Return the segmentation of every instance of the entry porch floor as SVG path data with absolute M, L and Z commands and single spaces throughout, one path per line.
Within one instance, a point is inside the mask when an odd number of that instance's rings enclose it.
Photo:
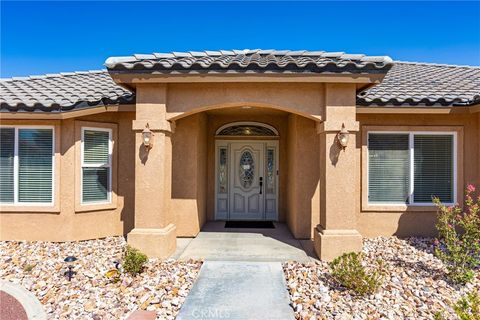
M 286 224 L 280 223 L 275 223 L 275 229 L 239 228 L 225 228 L 225 221 L 206 222 L 199 234 L 194 238 L 177 238 L 177 249 L 172 258 L 181 260 L 194 259 L 202 259 L 208 261 L 277 261 L 281 262 L 290 261 L 308 262 L 316 259 L 311 240 L 299 240 L 294 238 Z

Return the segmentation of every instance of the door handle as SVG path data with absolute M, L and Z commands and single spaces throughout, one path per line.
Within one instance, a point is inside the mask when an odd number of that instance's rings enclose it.
M 259 194 L 262 194 L 263 178 L 264 177 L 260 177 L 259 180 L 260 191 Z

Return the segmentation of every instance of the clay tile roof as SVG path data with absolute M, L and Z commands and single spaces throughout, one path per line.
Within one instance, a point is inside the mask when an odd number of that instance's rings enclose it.
M 113 63 L 113 68 L 125 64 L 135 69 L 138 62 L 144 67 L 158 68 L 160 63 L 164 71 L 191 68 L 220 70 L 225 69 L 242 70 L 246 68 L 255 73 L 273 66 L 272 70 L 290 72 L 301 72 L 302 68 L 311 72 L 324 72 L 320 70 L 349 72 L 361 66 L 386 73 L 385 66 L 389 69 L 382 83 L 357 94 L 357 105 L 373 107 L 384 106 L 398 107 L 405 106 L 458 106 L 471 105 L 480 103 L 480 67 L 446 65 L 404 62 L 391 63 L 388 57 L 377 57 L 318 51 L 232 50 L 180 53 L 157 53 L 130 57 L 110 58 L 106 61 Z M 58 112 L 107 105 L 135 103 L 135 94 L 117 85 L 106 70 L 99 71 L 71 72 L 25 77 L 16 77 L 8 79 L 0 79 L 0 112 L 22 111 L 37 111 Z
M 423 105 L 427 106 L 438 105 L 444 106 L 465 105 L 469 105 L 480 103 L 480 67 L 446 65 L 422 63 L 402 62 L 396 62 L 383 79 L 382 83 L 358 94 L 357 101 L 357 105 L 370 106 L 414 106 Z
M 17 77 L 9 79 L 0 79 L 0 109 L 3 111 L 65 111 L 105 105 L 130 103 L 134 102 L 134 95 L 130 92 L 114 83 L 110 76 L 106 70 L 98 70 L 94 71 L 77 72 L 43 75 L 43 76 Z
M 294 51 L 286 50 L 276 50 L 246 49 L 244 50 L 229 50 L 194 52 L 155 53 L 151 55 L 137 54 L 131 56 L 111 57 L 106 60 L 105 64 L 110 72 L 151 72 L 168 74 L 183 73 L 264 73 L 322 73 L 326 72 L 339 73 L 386 73 L 392 64 L 392 59 L 386 56 L 366 56 L 362 54 L 347 54 L 340 52 L 307 51 L 303 50 Z

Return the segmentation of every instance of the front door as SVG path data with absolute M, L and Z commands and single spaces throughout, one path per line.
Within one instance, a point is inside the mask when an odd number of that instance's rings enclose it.
M 241 142 L 231 142 L 230 175 L 231 176 L 229 200 L 230 214 L 230 220 L 261 220 L 264 216 L 264 194 L 263 190 L 264 168 L 264 144 L 260 142 L 251 142 L 247 143 Z
M 218 140 L 216 144 L 216 165 L 215 220 L 278 220 L 277 198 L 278 194 L 278 141 L 274 140 L 263 141 L 257 140 L 232 141 Z

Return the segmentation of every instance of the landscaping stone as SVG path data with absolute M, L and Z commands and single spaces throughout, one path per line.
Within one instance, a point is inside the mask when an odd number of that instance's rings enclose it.
M 283 265 L 285 275 L 290 295 L 291 304 L 295 311 L 295 319 L 419 319 L 433 319 L 434 313 L 440 310 L 447 319 L 456 319 L 451 305 L 462 296 L 473 289 L 480 290 L 480 279 L 478 273 L 475 280 L 463 287 L 448 283 L 442 262 L 433 255 L 433 239 L 421 238 L 410 238 L 402 240 L 395 237 L 380 237 L 372 239 L 365 239 L 363 246 L 366 264 L 380 258 L 386 262 L 387 275 L 381 289 L 374 295 L 360 297 L 341 287 L 330 277 L 328 264 L 324 262 L 300 263 L 296 262 L 288 262 Z
M 43 305 L 49 319 L 124 319 L 135 310 L 144 310 L 156 312 L 158 319 L 174 319 L 197 276 L 202 262 L 193 260 L 185 261 L 151 259 L 146 263 L 144 272 L 134 278 L 123 273 L 118 280 L 106 278 L 105 272 L 115 267 L 114 262 L 121 260 L 126 244 L 124 237 L 112 237 L 104 239 L 65 243 L 0 241 L 0 279 L 19 284 L 34 294 Z M 73 255 L 78 259 L 74 264 L 75 273 L 70 283 L 65 276 L 66 264 L 63 260 L 67 255 Z

